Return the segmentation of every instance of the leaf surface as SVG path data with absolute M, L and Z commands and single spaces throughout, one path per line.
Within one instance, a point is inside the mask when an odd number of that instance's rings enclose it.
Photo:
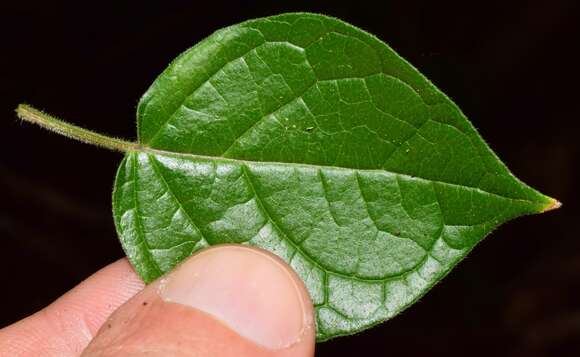
M 286 260 L 304 280 L 316 307 L 318 341 L 356 332 L 392 317 L 421 297 L 493 229 L 509 219 L 546 210 L 555 202 L 516 179 L 488 147 L 455 104 L 384 43 L 368 33 L 336 19 L 316 14 L 295 13 L 254 20 L 221 29 L 181 55 L 160 75 L 139 102 L 137 119 L 140 148 L 127 153 L 118 171 L 113 199 L 114 217 L 122 245 L 136 270 L 149 283 L 204 246 L 226 243 L 252 244 L 269 250 Z

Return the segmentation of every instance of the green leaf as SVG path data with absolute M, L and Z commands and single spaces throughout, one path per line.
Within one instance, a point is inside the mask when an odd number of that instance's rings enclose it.
M 153 281 L 193 253 L 211 244 L 242 243 L 266 248 L 286 260 L 304 280 L 315 305 L 318 341 L 353 333 L 393 317 L 421 297 L 450 271 L 477 243 L 501 223 L 521 215 L 541 212 L 558 206 L 558 202 L 535 191 L 514 177 L 492 152 L 456 105 L 388 46 L 370 34 L 334 18 L 316 14 L 294 13 L 249 21 L 222 29 L 179 56 L 157 79 L 141 99 L 137 112 L 139 143 L 134 144 L 113 138 L 110 145 L 98 134 L 68 128 L 66 124 L 52 118 L 49 125 L 36 117 L 44 114 L 20 107 L 20 116 L 68 135 L 128 152 L 118 170 L 113 197 L 114 218 L 122 245 L 133 265 L 146 282 Z

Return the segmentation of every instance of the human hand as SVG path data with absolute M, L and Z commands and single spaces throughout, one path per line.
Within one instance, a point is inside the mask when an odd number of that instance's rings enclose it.
M 224 245 L 210 248 L 194 255 L 169 274 L 145 287 L 126 259 L 119 260 L 96 273 L 43 310 L 0 331 L 0 356 L 71 356 L 162 356 L 231 357 L 305 357 L 314 355 L 315 332 L 312 303 L 301 279 L 282 260 L 263 250 L 237 245 Z

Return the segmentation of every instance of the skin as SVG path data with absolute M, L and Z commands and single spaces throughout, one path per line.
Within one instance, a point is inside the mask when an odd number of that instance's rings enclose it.
M 256 257 L 269 255 L 269 259 L 288 271 L 288 277 L 297 288 L 304 303 L 301 311 L 306 316 L 307 326 L 301 335 L 289 345 L 272 349 L 243 336 L 225 322 L 208 313 L 184 304 L 167 301 L 162 292 L 164 282 L 171 279 L 172 274 L 145 287 L 127 260 L 122 259 L 100 270 L 50 305 L 37 313 L 0 330 L 0 356 L 22 357 L 27 356 L 57 356 L 61 357 L 86 356 L 184 356 L 207 357 L 211 356 L 238 357 L 305 357 L 314 355 L 315 331 L 310 300 L 302 282 L 286 264 L 269 253 L 246 247 L 242 249 L 259 251 Z M 295 311 L 269 311 L 269 317 L 265 320 L 270 324 L 284 324 L 279 321 L 272 321 L 272 316 L 288 316 Z M 274 308 L 288 309 L 284 303 Z M 240 247 L 231 246 L 221 249 L 240 249 Z M 245 284 L 239 279 L 235 279 L 236 284 Z M 238 286 L 234 289 L 245 289 Z M 187 266 L 189 260 L 182 266 Z

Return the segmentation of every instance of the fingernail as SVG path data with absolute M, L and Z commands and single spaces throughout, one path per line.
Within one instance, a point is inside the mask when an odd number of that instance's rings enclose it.
M 313 322 L 310 298 L 299 277 L 280 259 L 265 251 L 243 246 L 225 245 L 210 248 L 193 256 L 172 273 L 168 275 L 160 285 L 159 293 L 163 301 L 183 304 L 210 314 L 239 334 L 257 344 L 270 349 L 281 349 L 299 342 L 307 329 L 312 328 Z

